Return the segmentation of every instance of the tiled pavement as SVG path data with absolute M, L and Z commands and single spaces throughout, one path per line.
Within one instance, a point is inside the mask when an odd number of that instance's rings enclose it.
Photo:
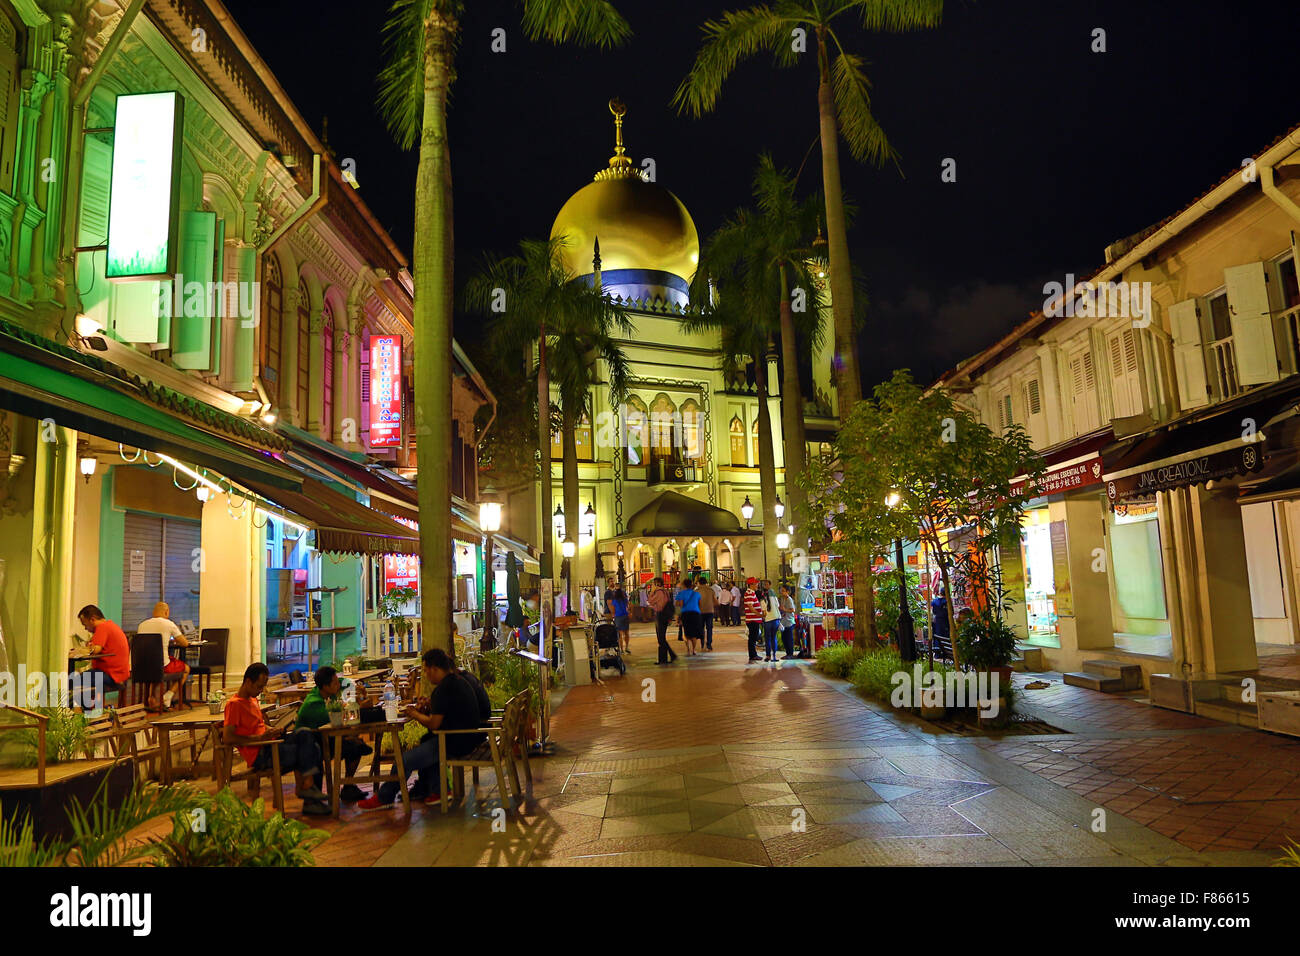
M 669 667 L 653 667 L 653 635 L 638 626 L 633 635 L 633 665 L 623 679 L 606 670 L 605 683 L 571 688 L 554 712 L 551 731 L 560 754 L 534 763 L 535 787 L 523 812 L 502 817 L 491 773 L 484 774 L 483 798 L 444 815 L 420 806 L 409 820 L 398 810 L 362 814 L 352 809 L 322 826 L 332 834 L 316 853 L 322 865 L 997 865 L 1270 864 L 1288 835 L 1300 836 L 1300 741 L 1239 729 L 1064 685 L 1048 674 L 1049 688 L 1023 692 L 1024 707 L 1069 734 L 1040 736 L 954 737 L 861 700 L 844 682 L 826 680 L 804 662 L 747 666 L 739 629 L 718 630 L 713 653 L 686 658 Z

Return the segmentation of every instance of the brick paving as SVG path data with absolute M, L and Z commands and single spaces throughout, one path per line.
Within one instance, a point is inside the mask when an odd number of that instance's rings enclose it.
M 605 670 L 603 683 L 569 688 L 553 714 L 551 733 L 558 755 L 534 762 L 533 796 L 503 834 L 492 831 L 492 811 L 501 804 L 489 771 L 479 794 L 447 815 L 417 805 L 409 819 L 398 810 L 364 814 L 346 806 L 341 819 L 307 820 L 331 835 L 315 852 L 320 865 L 739 865 L 960 864 L 1269 863 L 1291 835 L 1300 837 L 1300 742 L 1149 706 L 1132 696 L 1109 696 L 1062 684 L 1058 675 L 1017 675 L 1018 684 L 1044 676 L 1050 687 L 1021 693 L 1022 709 L 1069 733 L 1045 736 L 955 737 L 861 699 L 843 682 L 823 678 L 805 662 L 747 665 L 741 629 L 717 629 L 714 652 L 687 659 L 678 642 L 679 663 L 657 668 L 650 628 L 634 625 L 632 663 L 625 678 Z M 1110 834 L 1088 832 L 1095 806 L 1113 815 Z M 286 793 L 291 815 L 299 803 Z

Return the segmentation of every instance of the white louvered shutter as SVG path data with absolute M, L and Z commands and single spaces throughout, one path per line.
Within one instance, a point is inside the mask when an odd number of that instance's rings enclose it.
M 1137 335 L 1133 329 L 1128 328 L 1112 333 L 1107 340 L 1107 352 L 1114 404 L 1114 417 L 1134 416 L 1145 410 L 1142 390 Z
M 1199 301 L 1194 298 L 1176 303 L 1170 307 L 1169 312 L 1174 355 L 1175 375 L 1177 380 L 1180 407 L 1185 410 L 1203 406 L 1209 402 L 1204 350 L 1202 344 Z
M 1085 348 L 1074 353 L 1070 358 L 1071 402 L 1076 433 L 1081 434 L 1098 428 L 1099 416 L 1097 402 L 1095 373 L 1091 351 Z
M 1279 377 L 1273 318 L 1269 298 L 1266 269 L 1264 262 L 1253 262 L 1248 264 L 1226 268 L 1224 272 L 1239 384 L 1248 385 L 1277 381 Z
M 1024 402 L 1026 417 L 1026 428 L 1034 444 L 1038 446 L 1045 437 L 1045 417 L 1043 413 L 1040 379 L 1036 377 L 1027 381 L 1024 386 Z

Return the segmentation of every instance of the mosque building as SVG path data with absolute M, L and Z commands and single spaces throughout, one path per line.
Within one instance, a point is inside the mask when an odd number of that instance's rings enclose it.
M 550 234 L 564 237 L 563 266 L 576 280 L 596 284 L 631 310 L 633 333 L 617 339 L 630 368 L 628 393 L 619 402 L 607 385 L 598 385 L 591 396 L 594 422 L 584 417 L 577 436 L 581 521 L 571 576 L 575 584 L 594 580 L 598 562 L 612 580 L 621 554 L 629 582 L 640 584 L 656 573 L 672 574 L 696 566 L 730 575 L 776 576 L 775 529 L 764 529 L 759 473 L 758 398 L 751 374 L 729 381 L 724 374 L 720 332 L 687 332 L 681 318 L 694 307 L 688 292 L 700 258 L 700 235 L 686 206 L 673 192 L 654 181 L 627 156 L 622 134 L 624 106 L 614 99 L 616 149 L 608 164 L 562 205 Z M 823 346 L 800 360 L 811 362 L 811 388 L 803 405 L 810 453 L 819 454 L 838 426 L 829 335 Z M 783 399 L 774 347 L 765 355 L 778 496 L 787 501 L 781 406 Z M 563 503 L 561 435 L 552 437 L 553 502 Z M 550 553 L 561 554 L 558 519 L 551 524 Z M 829 291 L 817 290 L 829 322 Z M 600 381 L 609 381 L 602 359 Z

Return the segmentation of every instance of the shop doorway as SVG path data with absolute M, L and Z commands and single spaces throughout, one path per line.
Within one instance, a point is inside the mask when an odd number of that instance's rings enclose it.
M 154 605 L 160 600 L 170 605 L 171 619 L 177 623 L 190 622 L 198 627 L 201 554 L 201 522 L 128 511 L 125 515 L 122 593 L 122 619 L 120 623 L 124 630 L 133 631 L 143 621 L 153 616 Z
M 1118 649 L 1149 656 L 1172 657 L 1172 639 L 1164 586 L 1161 534 L 1156 501 L 1152 498 L 1122 502 L 1106 510 L 1106 550 L 1110 566 L 1110 589 L 1115 627 L 1114 647 Z

